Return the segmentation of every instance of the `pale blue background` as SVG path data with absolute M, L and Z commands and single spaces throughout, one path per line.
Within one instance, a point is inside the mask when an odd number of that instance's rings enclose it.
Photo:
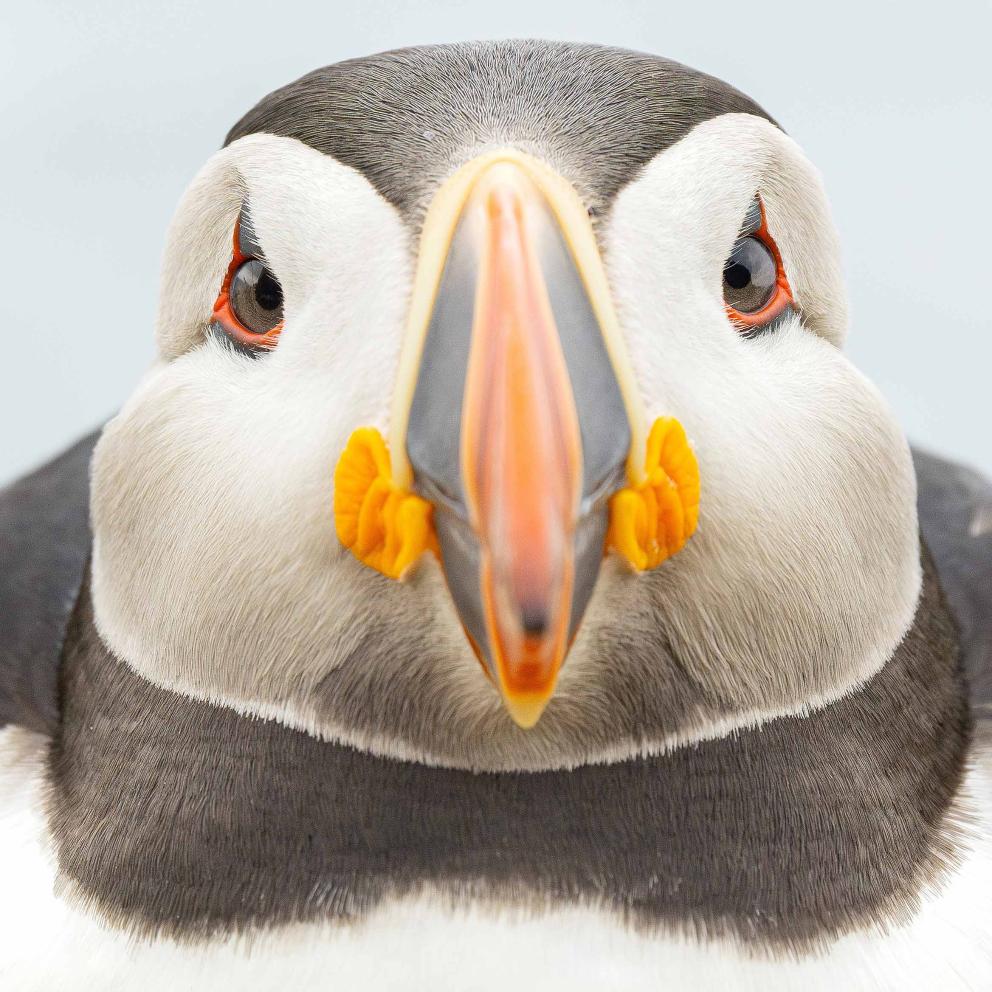
M 72 3 L 0 0 L 0 449 L 0 482 L 30 467 L 115 411 L 151 357 L 159 259 L 166 225 L 183 188 L 235 120 L 263 94 L 321 64 L 405 44 L 483 37 L 536 36 L 615 43 L 666 55 L 726 79 L 758 100 L 799 141 L 823 172 L 843 241 L 852 307 L 851 354 L 888 397 L 912 438 L 992 472 L 989 386 L 992 351 L 990 163 L 992 5 L 984 0 L 918 4 L 911 2 L 706 2 L 501 0 L 478 3 L 378 0 L 344 3 L 241 0 L 219 4 L 181 0 L 82 0 Z

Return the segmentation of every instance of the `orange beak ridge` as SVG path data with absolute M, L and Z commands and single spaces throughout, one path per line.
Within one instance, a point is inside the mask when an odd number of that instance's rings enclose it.
M 462 412 L 461 454 L 467 506 L 481 545 L 481 590 L 487 633 L 500 688 L 512 717 L 522 726 L 533 726 L 550 698 L 567 648 L 574 572 L 573 539 L 581 493 L 582 473 L 581 437 L 569 375 L 535 246 L 540 226 L 551 221 L 540 194 L 517 167 L 505 163 L 494 165 L 482 179 L 474 198 L 483 228 L 474 321 Z

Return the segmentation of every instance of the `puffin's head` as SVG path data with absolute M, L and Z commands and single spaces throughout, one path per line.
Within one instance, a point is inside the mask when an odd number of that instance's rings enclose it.
M 909 448 L 878 395 L 839 350 L 847 323 L 837 244 L 818 177 L 795 144 L 747 98 L 715 80 L 661 59 L 594 47 L 538 43 L 494 43 L 408 50 L 326 68 L 272 94 L 248 114 L 193 182 L 179 208 L 166 249 L 158 334 L 160 359 L 100 440 L 93 469 L 94 601 L 100 634 L 135 670 L 162 685 L 386 754 L 472 768 L 551 768 L 657 750 L 828 703 L 879 669 L 909 626 L 921 581 Z

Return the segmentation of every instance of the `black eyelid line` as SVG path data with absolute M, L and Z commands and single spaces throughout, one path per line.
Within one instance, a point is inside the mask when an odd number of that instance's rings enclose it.
M 211 320 L 207 327 L 208 336 L 212 339 L 234 353 L 253 360 L 258 360 L 266 349 L 251 346 L 238 340 L 225 330 L 222 324 L 215 320 Z
M 741 326 L 738 332 L 741 338 L 748 340 L 752 340 L 780 330 L 783 325 L 794 321 L 801 330 L 816 334 L 809 326 L 800 308 L 793 303 L 788 303 L 779 314 L 764 324 L 747 327 Z

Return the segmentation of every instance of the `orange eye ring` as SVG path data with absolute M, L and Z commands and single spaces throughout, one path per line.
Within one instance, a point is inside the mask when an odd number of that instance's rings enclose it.
M 756 311 L 748 313 L 741 312 L 725 303 L 725 310 L 730 320 L 744 332 L 766 326 L 782 314 L 787 307 L 794 304 L 794 297 L 785 270 L 781 254 L 775 241 L 769 231 L 763 202 L 759 196 L 758 203 L 761 220 L 760 226 L 748 235 L 757 239 L 766 247 L 773 257 L 776 267 L 776 278 L 774 291 L 766 304 Z
M 269 350 L 275 348 L 284 324 L 283 320 L 265 333 L 257 333 L 246 327 L 237 316 L 231 304 L 230 289 L 235 274 L 245 262 L 251 261 L 254 256 L 245 255 L 240 249 L 240 233 L 241 219 L 240 214 L 234 228 L 233 239 L 232 256 L 219 293 L 212 310 L 211 322 L 219 325 L 234 341 L 251 348 Z

